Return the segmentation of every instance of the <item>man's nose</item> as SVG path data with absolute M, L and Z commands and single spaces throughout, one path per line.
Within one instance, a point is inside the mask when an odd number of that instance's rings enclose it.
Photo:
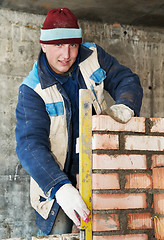
M 63 55 L 65 59 L 68 59 L 70 56 L 70 45 L 65 45 L 64 49 L 63 50 Z

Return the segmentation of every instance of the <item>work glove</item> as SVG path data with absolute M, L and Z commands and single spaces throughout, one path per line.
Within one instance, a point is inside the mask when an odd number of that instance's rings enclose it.
M 114 104 L 116 105 L 112 105 L 109 109 L 109 114 L 112 118 L 121 123 L 127 123 L 134 115 L 134 111 L 125 105 L 123 104 Z
M 80 220 L 78 216 L 79 216 L 86 222 L 90 221 L 89 220 L 88 216 L 90 215 L 90 211 L 87 207 L 85 203 L 81 197 L 77 189 L 70 184 L 65 184 L 57 191 L 55 195 L 57 202 L 70 219 L 77 225 L 75 226 L 80 226 Z

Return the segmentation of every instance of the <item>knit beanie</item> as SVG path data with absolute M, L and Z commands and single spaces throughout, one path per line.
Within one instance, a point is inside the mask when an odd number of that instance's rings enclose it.
M 82 35 L 81 30 L 78 25 L 77 19 L 73 13 L 67 8 L 56 8 L 58 9 L 53 9 L 49 11 L 43 24 L 43 27 L 41 28 L 40 43 L 47 44 L 71 44 L 78 43 L 78 44 L 82 42 Z

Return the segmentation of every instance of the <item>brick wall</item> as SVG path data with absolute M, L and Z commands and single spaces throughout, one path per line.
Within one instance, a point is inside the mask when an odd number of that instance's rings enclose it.
M 93 154 L 92 186 L 93 192 L 93 240 L 99 240 L 101 235 L 101 240 L 117 239 L 121 240 L 126 239 L 130 240 L 135 239 L 145 240 L 155 238 L 164 239 L 164 180 L 163 176 L 164 172 L 164 119 L 160 118 L 133 118 L 126 124 L 121 124 L 116 122 L 108 116 L 93 116 L 92 122 L 93 136 L 92 144 Z

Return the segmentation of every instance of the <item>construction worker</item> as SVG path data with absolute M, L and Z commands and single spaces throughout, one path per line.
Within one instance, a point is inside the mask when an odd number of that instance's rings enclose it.
M 22 83 L 19 89 L 19 96 L 16 111 L 17 124 L 16 127 L 16 134 L 17 146 L 16 151 L 21 164 L 31 177 L 30 190 L 31 205 L 35 209 L 36 217 L 36 221 L 39 229 L 38 236 L 43 236 L 51 234 L 62 234 L 71 232 L 73 221 L 78 227 L 80 224 L 80 216 L 84 221 L 88 222 L 90 212 L 87 207 L 76 188 L 76 177 L 78 173 L 79 164 L 78 154 L 75 149 L 76 145 L 76 140 L 79 135 L 79 89 L 90 89 L 92 100 L 93 98 L 93 114 L 109 114 L 115 119 L 120 122 L 125 123 L 130 120 L 132 116 L 139 116 L 143 93 L 140 83 L 139 77 L 128 68 L 119 64 L 117 60 L 106 52 L 99 46 L 94 43 L 82 43 L 82 34 L 76 18 L 70 10 L 66 8 L 62 9 L 58 8 L 49 11 L 43 24 L 40 37 L 41 49 L 37 62 L 34 63 L 32 70 Z M 105 96 L 109 94 L 114 99 L 115 103 L 113 106 L 106 105 Z

